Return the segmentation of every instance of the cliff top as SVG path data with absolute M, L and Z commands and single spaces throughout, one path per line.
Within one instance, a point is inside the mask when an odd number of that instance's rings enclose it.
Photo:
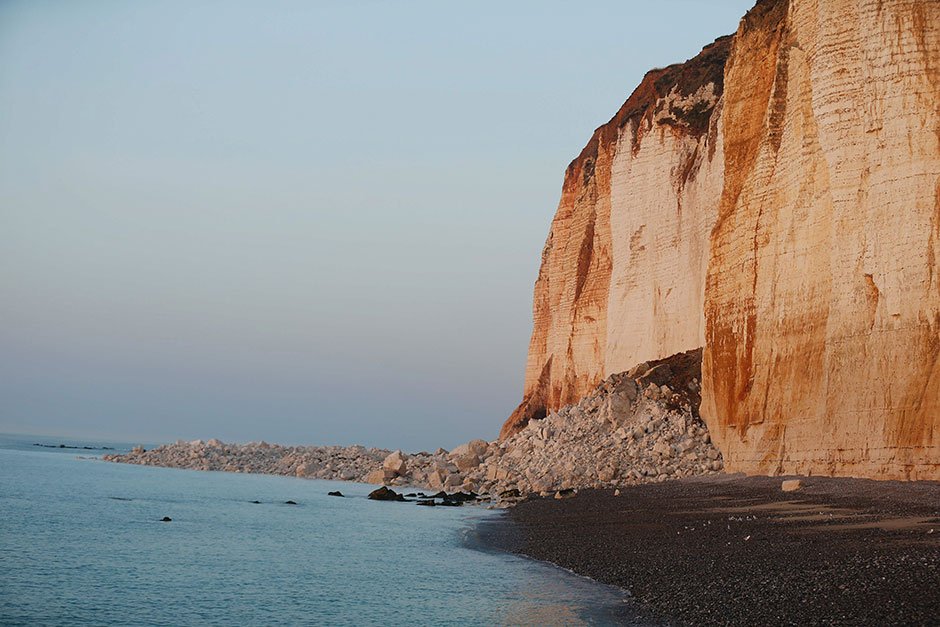
M 667 95 L 675 88 L 680 96 L 692 95 L 703 86 L 710 83 L 714 84 L 715 95 L 720 96 L 723 90 L 724 68 L 733 40 L 733 34 L 717 38 L 713 43 L 704 47 L 698 55 L 684 62 L 650 70 L 617 112 L 609 121 L 595 130 L 591 138 L 580 154 L 569 165 L 566 171 L 566 181 L 577 171 L 582 169 L 588 177 L 593 173 L 593 167 L 601 141 L 607 143 L 615 140 L 620 130 L 632 121 L 636 125 L 649 112 L 656 102 Z M 707 131 L 711 110 L 700 110 L 694 109 L 681 117 L 682 126 L 696 136 L 700 136 Z

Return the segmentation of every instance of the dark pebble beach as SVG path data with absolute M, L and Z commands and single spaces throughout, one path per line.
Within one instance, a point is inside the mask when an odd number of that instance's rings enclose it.
M 802 477 L 802 487 L 793 493 L 781 491 L 782 478 L 721 476 L 623 488 L 619 497 L 610 490 L 583 491 L 571 499 L 535 498 L 522 502 L 497 521 L 483 523 L 479 536 L 490 546 L 553 563 L 603 583 L 624 588 L 630 604 L 650 623 L 704 625 L 940 625 L 940 482 L 886 482 L 840 478 Z

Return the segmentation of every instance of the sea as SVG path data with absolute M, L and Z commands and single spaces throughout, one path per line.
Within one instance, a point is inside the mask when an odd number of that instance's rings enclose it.
M 131 444 L 41 436 L 1 435 L 0 440 L 0 625 L 607 625 L 622 621 L 628 594 L 544 563 L 489 548 L 480 542 L 479 529 L 504 513 L 478 506 L 428 508 L 409 503 L 371 501 L 365 497 L 375 486 L 277 476 L 183 470 L 120 464 L 100 460 L 103 453 L 128 451 Z M 327 495 L 337 489 L 345 498 Z

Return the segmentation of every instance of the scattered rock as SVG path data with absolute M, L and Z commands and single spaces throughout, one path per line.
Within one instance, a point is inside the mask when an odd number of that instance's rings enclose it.
M 289 500 L 285 501 L 285 504 L 290 505 L 296 505 L 298 504 L 294 501 L 292 500 Z
M 781 490 L 784 492 L 792 492 L 801 489 L 802 485 L 801 480 L 795 479 L 790 480 L 784 480 L 781 485 Z
M 329 497 L 330 496 L 339 497 L 344 497 L 344 495 L 339 491 L 332 491 L 328 492 Z
M 389 501 L 405 501 L 404 496 L 395 492 L 387 487 L 384 486 L 373 491 L 368 495 L 368 499 L 372 500 Z
M 603 482 L 610 482 L 616 477 L 617 473 L 616 469 L 610 466 L 607 466 L 598 471 L 598 479 Z
M 170 517 L 166 516 L 164 516 L 161 520 L 161 522 L 171 522 L 172 520 Z

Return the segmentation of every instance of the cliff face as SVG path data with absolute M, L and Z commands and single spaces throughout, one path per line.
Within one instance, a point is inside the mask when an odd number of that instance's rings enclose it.
M 730 470 L 758 473 L 823 473 L 898 478 L 940 478 L 940 142 L 940 3 L 921 1 L 797 0 L 771 3 L 742 21 L 726 68 L 725 115 L 725 181 L 712 241 L 706 290 L 702 412 Z
M 742 20 L 735 37 L 719 40 L 687 63 L 650 73 L 613 119 L 595 133 L 585 150 L 569 167 L 535 288 L 534 321 L 523 401 L 504 426 L 501 438 L 562 405 L 578 401 L 601 379 L 641 362 L 704 346 L 701 411 L 730 471 L 850 474 L 888 478 L 940 478 L 940 2 L 924 0 L 761 0 Z
M 732 39 L 723 37 L 688 62 L 649 72 L 618 113 L 595 133 L 581 154 L 567 168 L 561 199 L 544 249 L 534 297 L 534 325 L 527 363 L 524 400 L 502 428 L 502 439 L 520 430 L 529 419 L 543 418 L 546 412 L 578 401 L 605 377 L 640 362 L 702 346 L 704 333 L 703 290 L 708 250 L 708 233 L 715 218 L 721 189 L 722 140 L 716 112 L 720 110 L 724 66 Z

